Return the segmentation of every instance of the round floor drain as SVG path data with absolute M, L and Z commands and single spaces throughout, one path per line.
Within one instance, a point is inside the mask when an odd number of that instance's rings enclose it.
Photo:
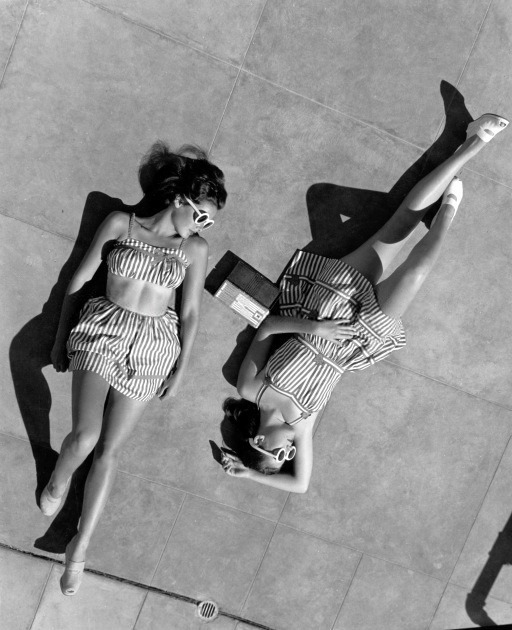
M 218 617 L 219 611 L 218 605 L 212 601 L 203 601 L 198 604 L 197 611 L 199 618 L 203 621 L 208 622 L 212 621 Z

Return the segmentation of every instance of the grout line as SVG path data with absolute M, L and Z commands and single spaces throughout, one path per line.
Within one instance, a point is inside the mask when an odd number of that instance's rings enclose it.
M 497 475 L 508 447 L 512 440 L 512 436 L 510 436 L 500 457 L 493 474 L 489 482 L 486 492 L 485 492 L 476 512 L 472 523 L 468 529 L 468 532 L 455 562 L 452 570 L 448 579 L 448 583 L 450 583 L 458 563 L 463 553 L 478 518 L 483 507 L 483 505 L 490 491 L 490 489 Z M 461 586 L 455 583 L 453 583 L 457 586 Z M 460 588 L 466 588 L 465 586 Z
M 423 153 L 427 151 L 431 147 L 431 143 L 426 146 L 421 146 L 407 140 L 373 124 L 358 118 L 342 110 L 316 100 L 308 96 L 295 91 L 290 88 L 286 87 L 246 69 L 241 68 L 241 71 L 251 76 L 267 83 L 277 88 L 314 104 L 349 119 L 373 130 L 381 134 L 383 134 L 417 149 Z
M 396 363 L 387 358 L 383 360 L 389 365 L 392 365 L 397 368 L 404 370 L 442 385 L 450 388 L 486 403 L 508 411 L 512 411 L 512 405 L 507 405 L 494 401 L 489 400 L 477 394 L 472 393 L 458 386 L 416 370 L 413 368 Z
M 53 563 L 50 567 L 46 576 L 46 580 L 44 581 L 37 604 L 34 614 L 33 618 L 30 624 L 30 629 L 32 629 L 35 621 L 46 589 L 49 582 L 50 578 L 53 568 Z
M 49 234 L 63 238 L 73 243 L 77 240 L 77 239 L 63 233 L 41 227 L 22 218 L 11 215 L 1 209 L 0 210 L 0 216 L 17 221 L 26 225 L 33 228 Z
M 191 491 L 169 484 L 136 474 L 130 472 L 125 470 L 119 469 L 118 472 L 133 477 L 168 488 L 207 502 L 222 506 L 237 512 L 271 523 L 278 523 L 278 520 L 268 517 L 253 513 L 225 502 L 213 499 Z
M 351 588 L 360 565 L 365 554 L 361 553 L 359 560 L 351 576 L 349 585 L 345 594 L 342 599 L 340 606 L 336 615 L 333 623 L 330 630 L 334 630 L 339 617 L 343 606 Z
M 482 19 L 481 23 L 478 29 L 474 40 L 470 50 L 457 79 L 455 83 L 457 90 L 460 83 L 464 74 L 477 42 L 491 6 L 493 0 L 489 0 L 489 4 Z M 435 138 L 436 140 L 440 134 L 445 120 L 444 116 L 443 119 L 439 125 L 438 129 L 436 133 Z M 449 111 L 451 107 L 453 101 L 454 96 L 447 107 L 447 111 Z
M 489 0 L 489 3 L 484 16 L 483 17 L 480 25 L 477 32 L 473 43 L 470 51 L 458 78 L 456 84 L 456 88 L 459 85 L 465 72 L 470 59 L 472 55 L 476 45 L 479 38 L 488 14 L 490 10 L 493 0 Z
M 85 568 L 85 572 L 116 582 L 129 585 L 150 592 L 169 597 L 169 598 L 197 605 L 203 601 L 198 599 L 149 585 L 127 578 L 117 576 L 98 570 L 89 568 Z M 51 563 L 52 567 L 58 564 L 64 565 L 64 561 L 58 561 L 49 557 L 20 549 L 0 542 L 0 548 L 6 549 L 13 552 Z M 220 609 L 218 614 L 263 630 L 273 630 L 272 628 L 234 614 Z M 52 570 L 50 570 L 45 586 L 46 586 Z
M 81 1 L 124 21 L 129 23 L 137 27 L 148 31 L 155 34 L 164 39 L 171 41 L 187 48 L 189 48 L 202 55 L 235 69 L 239 69 L 238 65 L 226 60 L 211 53 L 209 53 L 197 47 L 190 43 L 179 39 L 174 36 L 159 30 L 147 24 L 140 22 L 121 13 L 117 12 L 91 0 L 81 0 Z
M 0 78 L 0 88 L 2 87 L 3 81 L 15 47 L 21 27 L 25 17 L 28 7 L 30 0 L 27 0 L 24 10 L 17 28 L 16 33 L 7 57 L 2 74 Z
M 216 139 L 225 116 L 234 91 L 238 83 L 240 75 L 248 53 L 253 41 L 261 20 L 264 11 L 269 0 L 266 0 L 261 11 L 257 21 L 252 35 L 246 50 L 244 54 L 239 68 L 225 106 L 214 134 L 207 153 L 209 157 Z
M 259 572 L 266 556 L 279 524 L 280 523 L 276 522 L 272 533 L 269 539 L 257 568 L 254 574 L 254 576 L 248 589 L 247 594 L 243 600 L 239 608 L 241 614 L 250 596 L 252 591 Z
M 172 525 L 171 529 L 164 545 L 161 553 L 149 582 L 151 586 L 157 572 L 166 549 L 175 528 L 177 522 L 181 514 L 184 504 L 186 500 L 186 494 L 185 492 L 176 516 Z
M 134 622 L 132 630 L 136 630 L 136 627 L 147 599 L 149 595 L 149 591 L 146 591 L 145 595 L 142 601 L 141 605 Z

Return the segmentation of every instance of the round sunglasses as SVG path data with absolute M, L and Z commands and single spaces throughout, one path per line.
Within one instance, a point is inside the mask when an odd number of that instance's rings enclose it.
M 286 460 L 289 461 L 295 457 L 297 448 L 295 446 L 291 446 L 288 450 L 283 447 L 277 450 L 277 452 L 272 452 L 261 448 L 254 443 L 254 439 L 250 437 L 249 443 L 254 449 L 259 451 L 274 458 L 278 463 L 282 463 Z
M 193 216 L 195 225 L 202 231 L 208 229 L 214 225 L 214 220 L 210 218 L 207 212 L 198 208 L 192 200 L 185 196 L 184 197 L 188 204 L 193 208 L 194 212 Z

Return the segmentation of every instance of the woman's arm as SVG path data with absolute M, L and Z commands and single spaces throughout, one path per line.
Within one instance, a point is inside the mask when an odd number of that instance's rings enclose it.
M 316 323 L 311 320 L 287 317 L 268 316 L 258 329 L 240 368 L 237 381 L 237 391 L 245 399 L 254 402 L 261 385 L 261 379 L 257 377 L 265 366 L 270 354 L 274 336 L 281 333 L 312 332 Z
M 352 337 L 355 331 L 355 327 L 343 319 L 323 320 L 311 320 L 292 317 L 268 316 L 258 329 L 240 368 L 237 383 L 237 391 L 244 398 L 254 402 L 261 385 L 262 379 L 257 377 L 266 364 L 270 353 L 274 335 L 283 334 L 310 334 L 319 336 L 335 342 Z
M 307 319 L 292 317 L 269 316 L 261 326 L 265 328 L 263 334 L 271 335 L 282 334 L 310 334 L 318 336 L 334 341 L 339 341 L 353 336 L 355 332 L 355 328 L 349 321 L 342 319 L 311 320 Z
M 126 231 L 129 219 L 127 214 L 122 212 L 112 212 L 103 222 L 98 229 L 88 250 L 73 276 L 67 288 L 62 307 L 57 333 L 51 355 L 52 364 L 57 371 L 65 371 L 67 367 L 66 343 L 74 320 L 82 301 L 79 295 L 80 291 L 87 282 L 92 279 L 101 262 L 102 249 L 106 242 L 116 239 L 123 235 Z
M 308 489 L 312 471 L 313 459 L 313 429 L 315 420 L 318 414 L 315 413 L 296 426 L 301 429 L 295 432 L 294 443 L 297 450 L 293 463 L 293 473 L 278 473 L 274 475 L 266 475 L 245 467 L 238 459 L 224 452 L 222 463 L 224 470 L 231 475 L 252 480 L 267 486 L 290 492 L 305 493 Z
M 184 281 L 180 313 L 180 332 L 181 350 L 174 373 L 162 385 L 159 395 L 162 400 L 175 395 L 179 387 L 189 361 L 194 341 L 198 331 L 201 300 L 206 274 L 208 255 L 208 244 L 202 237 L 193 237 L 187 250 L 187 256 L 191 263 L 187 269 Z

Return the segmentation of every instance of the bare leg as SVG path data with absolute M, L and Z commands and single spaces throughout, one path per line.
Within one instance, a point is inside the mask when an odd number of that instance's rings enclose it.
M 54 472 L 48 485 L 48 489 L 51 495 L 56 498 L 61 496 L 65 492 L 67 481 L 78 467 L 82 464 L 94 448 L 99 438 L 101 430 L 105 399 L 109 389 L 109 384 L 99 375 L 90 371 L 74 371 L 72 383 L 72 431 L 64 439 Z
M 466 163 L 480 151 L 486 143 L 477 136 L 472 136 L 463 143 L 456 153 L 449 158 L 416 184 L 393 215 L 377 233 L 356 250 L 341 259 L 358 270 L 374 284 L 378 282 L 383 272 L 397 254 L 420 221 L 428 207 L 443 195 L 444 191 L 450 182 Z
M 147 405 L 147 401 L 140 401 L 128 398 L 115 390 L 111 389 L 108 403 L 103 422 L 102 431 L 95 450 L 94 460 L 86 482 L 82 512 L 78 533 L 73 540 L 69 550 L 69 558 L 77 562 L 84 561 L 87 548 L 93 533 L 97 525 L 113 485 L 117 470 L 118 459 L 122 448 L 142 414 Z
M 380 307 L 387 315 L 397 318 L 401 317 L 419 290 L 432 269 L 439 255 L 445 237 L 455 214 L 455 207 L 448 203 L 441 206 L 435 221 L 430 230 L 418 243 L 412 250 L 406 260 L 387 278 L 376 285 L 375 291 Z

